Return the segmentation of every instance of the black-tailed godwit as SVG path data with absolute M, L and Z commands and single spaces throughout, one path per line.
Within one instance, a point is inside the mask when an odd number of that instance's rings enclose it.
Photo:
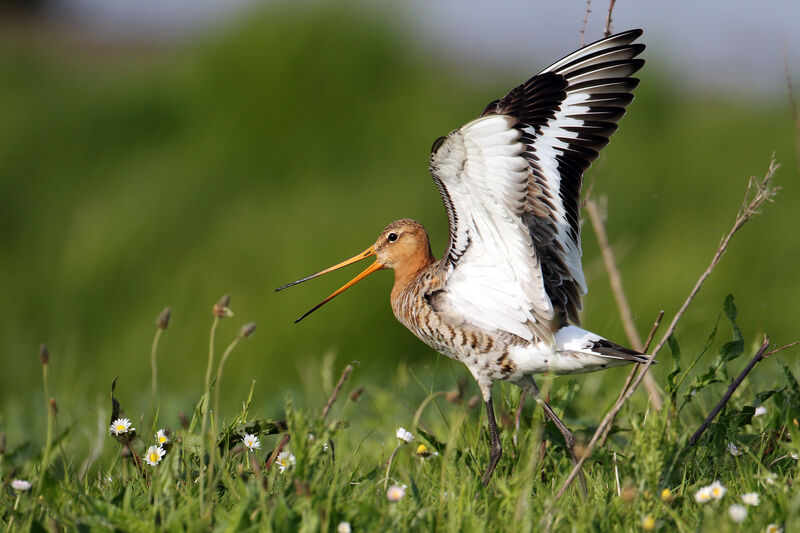
M 583 174 L 615 131 L 639 81 L 631 76 L 645 63 L 637 57 L 646 46 L 634 43 L 643 31 L 631 30 L 597 41 L 566 56 L 486 107 L 481 116 L 433 143 L 429 169 L 442 197 L 449 221 L 450 239 L 441 260 L 432 255 L 427 233 L 420 223 L 406 218 L 386 226 L 375 243 L 359 255 L 276 290 L 280 290 L 375 255 L 377 261 L 296 321 L 300 320 L 372 272 L 387 268 L 394 269 L 395 279 L 390 302 L 396 318 L 425 343 L 446 356 L 464 363 L 477 381 L 485 403 L 491 439 L 490 460 L 482 479 L 487 484 L 502 453 L 492 405 L 492 384 L 496 379 L 514 383 L 535 397 L 562 433 L 573 460 L 574 436 L 541 398 L 533 376 L 539 373 L 571 374 L 595 371 L 631 362 L 644 363 L 648 357 L 580 328 L 581 297 L 587 291 L 581 264 L 580 221 L 580 195 Z

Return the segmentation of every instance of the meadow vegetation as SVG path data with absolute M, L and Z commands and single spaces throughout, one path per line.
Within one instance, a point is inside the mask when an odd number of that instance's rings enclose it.
M 776 353 L 755 367 L 694 446 L 688 441 L 768 334 L 777 347 L 796 340 L 799 191 L 791 115 L 784 100 L 745 101 L 724 94 L 687 94 L 660 66 L 658 50 L 649 49 L 636 98 L 610 145 L 590 172 L 595 198 L 607 197 L 607 226 L 640 332 L 645 333 L 662 308 L 671 319 L 732 221 L 750 175 L 762 175 L 773 151 L 783 165 L 775 176 L 780 195 L 740 232 L 652 369 L 667 401 L 657 412 L 638 394 L 622 410 L 607 441 L 585 464 L 588 499 L 573 488 L 554 498 L 571 468 L 557 432 L 516 388 L 501 386 L 496 401 L 505 453 L 487 490 L 479 477 L 488 458 L 488 433 L 475 386 L 464 369 L 432 353 L 395 322 L 387 305 L 390 276 L 365 282 L 296 327 L 290 322 L 338 285 L 335 278 L 274 295 L 274 287 L 361 251 L 390 220 L 412 216 L 427 225 L 436 251 L 445 245 L 446 217 L 426 168 L 430 142 L 473 117 L 486 104 L 554 58 L 533 58 L 530 69 L 502 77 L 465 73 L 408 44 L 401 29 L 345 11 L 268 10 L 201 42 L 157 54 L 142 49 L 77 55 L 9 39 L 0 58 L 0 194 L 0 287 L 6 303 L 0 310 L 0 521 L 5 529 L 239 530 L 336 531 L 344 521 L 354 530 L 565 530 L 763 531 L 770 523 L 789 531 L 800 528 L 800 497 L 796 488 L 800 402 L 796 348 Z M 554 407 L 585 443 L 620 391 L 624 368 L 582 377 L 544 380 Z M 593 234 L 584 230 L 584 260 L 590 291 L 585 300 L 584 325 L 614 340 L 625 341 Z M 161 428 L 170 435 L 154 467 L 145 462 Z M 173 308 L 169 328 L 154 327 L 160 339 L 152 345 L 154 318 L 165 304 Z M 122 417 L 137 430 L 110 435 L 110 424 Z M 156 349 L 157 384 L 152 386 L 151 345 Z M 415 438 L 408 443 L 395 436 L 401 426 Z M 210 306 L 223 292 L 231 292 L 231 302 Z M 47 342 L 46 365 L 37 352 L 40 343 Z M 257 437 L 259 448 L 245 446 L 246 435 Z M 339 390 L 335 388 L 343 367 L 350 369 Z

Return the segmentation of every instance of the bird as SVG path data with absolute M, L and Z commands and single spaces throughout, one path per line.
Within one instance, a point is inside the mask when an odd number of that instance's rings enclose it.
M 575 437 L 542 397 L 533 376 L 544 373 L 567 374 L 591 372 L 629 363 L 647 363 L 649 357 L 582 328 L 579 315 L 587 288 L 582 266 L 580 205 L 583 175 L 616 130 L 640 81 L 632 75 L 642 68 L 644 44 L 634 42 L 644 33 L 639 28 L 609 36 L 572 52 L 486 106 L 479 117 L 433 142 L 428 168 L 442 198 L 449 224 L 449 241 L 440 260 L 433 255 L 426 229 L 416 220 L 404 219 L 390 223 L 370 247 L 349 259 L 276 289 L 279 291 L 373 256 L 376 261 L 297 320 L 304 318 L 359 281 L 378 270 L 393 269 L 395 278 L 389 301 L 395 317 L 418 338 L 438 352 L 465 364 L 480 388 L 487 415 L 490 438 L 489 460 L 481 480 L 486 487 L 503 453 L 491 400 L 494 381 L 511 382 L 535 398 L 562 434 L 571 459 L 575 462 Z

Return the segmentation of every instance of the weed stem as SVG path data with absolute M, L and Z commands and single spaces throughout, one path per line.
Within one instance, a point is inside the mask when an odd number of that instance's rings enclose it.
M 157 367 L 156 360 L 157 350 L 161 334 L 163 330 L 161 328 L 157 328 L 153 341 L 151 351 L 151 403 L 155 411 L 155 407 L 157 394 Z
M 204 390 L 201 429 L 201 442 L 203 443 L 201 457 L 201 470 L 199 478 L 199 486 L 201 509 L 205 511 L 205 475 L 202 470 L 202 465 L 208 446 L 206 431 L 208 416 L 208 407 L 210 391 L 211 371 L 213 366 L 215 334 L 220 318 L 215 313 L 210 332 L 209 343 L 209 353 L 204 385 Z

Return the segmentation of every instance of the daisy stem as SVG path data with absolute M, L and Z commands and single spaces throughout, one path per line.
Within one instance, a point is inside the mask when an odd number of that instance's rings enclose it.
M 391 455 L 388 462 L 385 476 L 384 481 L 384 493 L 387 489 L 390 476 L 391 466 L 392 466 L 394 459 L 400 448 L 406 444 L 406 442 L 400 442 L 394 450 Z
M 161 334 L 163 330 L 162 328 L 158 327 L 153 340 L 151 351 L 151 402 L 153 406 L 153 409 L 155 409 L 156 398 L 157 394 L 157 369 L 156 360 L 157 350 Z
M 213 366 L 215 333 L 220 320 L 219 316 L 215 315 L 211 326 L 209 342 L 209 355 L 204 385 L 203 408 L 203 413 L 201 427 L 201 440 L 203 443 L 203 453 L 201 459 L 199 482 L 201 509 L 205 510 L 205 475 L 202 468 L 202 463 L 204 459 L 208 446 L 206 431 L 208 416 L 208 405 L 210 390 L 211 371 Z

